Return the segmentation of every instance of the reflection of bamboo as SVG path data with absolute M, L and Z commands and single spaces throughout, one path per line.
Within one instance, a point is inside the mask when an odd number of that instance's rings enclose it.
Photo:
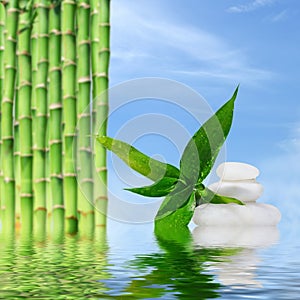
M 21 235 L 16 241 L 17 247 L 15 252 L 15 239 L 11 236 L 0 236 L 0 283 L 1 281 L 0 293 L 3 298 L 14 298 L 24 297 L 30 299 L 41 299 L 45 298 L 58 299 L 65 297 L 69 299 L 97 298 L 103 298 L 105 292 L 108 290 L 101 281 L 110 277 L 106 270 L 107 262 L 106 256 L 107 248 L 103 247 L 106 245 L 105 235 L 99 234 L 97 240 L 89 239 L 84 239 L 80 240 L 78 236 L 70 236 L 66 237 L 62 234 L 53 235 L 46 243 L 45 239 L 33 240 L 25 235 Z
M 0 254 L 1 252 L 0 259 L 0 277 L 1 287 L 6 287 L 11 285 L 10 280 L 14 278 L 15 271 L 14 269 L 16 265 L 15 256 L 15 248 L 16 250 L 15 240 L 13 235 L 5 234 L 0 234 Z M 5 293 L 5 291 L 1 292 L 2 299 L 4 299 Z
M 105 240 L 105 236 L 99 237 L 99 240 L 92 240 L 84 239 L 80 240 L 76 237 L 72 236 L 70 237 L 66 237 L 64 256 L 64 266 L 68 267 L 61 270 L 61 275 L 64 279 L 65 285 L 69 285 L 73 287 L 69 291 L 69 298 L 98 298 L 103 297 L 103 294 L 106 290 L 101 280 L 109 278 L 109 274 L 105 270 L 107 264 L 106 259 L 106 252 L 107 250 L 102 247 L 106 244 Z M 74 283 L 74 278 L 78 278 L 76 286 Z M 102 243 L 99 246 L 98 241 Z M 82 270 L 85 270 L 83 274 Z

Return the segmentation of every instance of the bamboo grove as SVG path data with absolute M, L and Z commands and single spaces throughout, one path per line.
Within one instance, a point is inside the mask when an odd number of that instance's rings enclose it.
M 22 233 L 27 234 L 35 233 L 41 234 L 49 230 L 58 232 L 75 233 L 79 230 L 92 233 L 95 227 L 105 227 L 106 223 L 105 213 L 107 208 L 106 173 L 106 152 L 94 143 L 93 138 L 95 134 L 105 134 L 108 111 L 108 75 L 110 51 L 110 0 L 41 0 L 23 1 L 0 1 L 0 128 L 0 218 L 3 232 L 13 232 L 20 223 Z M 101 184 L 94 184 L 96 177 L 101 178 Z M 77 164 L 76 158 L 80 158 L 81 164 Z

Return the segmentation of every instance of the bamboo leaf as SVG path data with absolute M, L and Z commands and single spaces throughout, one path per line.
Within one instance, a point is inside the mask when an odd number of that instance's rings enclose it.
M 201 182 L 207 177 L 230 130 L 233 117 L 234 104 L 238 91 L 238 87 L 237 87 L 231 99 L 226 103 L 207 121 L 203 125 L 194 135 L 188 143 L 183 153 L 180 163 L 180 170 L 183 176 L 189 183 L 194 184 L 198 181 Z
M 241 205 L 244 205 L 244 203 L 239 200 L 235 198 L 224 196 L 219 195 L 214 193 L 214 192 L 207 188 L 205 188 L 205 189 L 199 192 L 200 196 L 201 196 L 199 205 L 200 204 L 208 203 L 217 204 L 226 204 L 233 203 Z
M 121 159 L 130 167 L 134 170 L 148 178 L 154 181 L 157 181 L 164 177 L 174 178 L 178 179 L 180 173 L 178 169 L 172 165 L 164 163 L 149 157 L 138 150 L 134 147 L 124 142 L 106 136 L 102 136 L 97 138 L 97 139 L 103 146 L 117 155 Z
M 155 219 L 158 220 L 164 218 L 169 215 L 173 213 L 177 210 L 184 206 L 188 201 L 191 194 L 193 190 L 193 186 L 189 185 L 187 186 L 183 184 L 179 181 L 175 188 L 171 193 L 166 196 L 161 205 Z
M 168 226 L 169 227 L 183 227 L 188 225 L 193 215 L 196 204 L 195 190 L 193 192 L 190 188 L 186 188 L 177 193 L 173 193 L 167 196 L 161 206 L 156 216 L 155 221 L 155 226 L 156 228 Z M 181 203 L 181 206 L 178 204 Z
M 163 177 L 162 179 L 149 186 L 142 187 L 136 188 L 126 188 L 125 190 L 142 195 L 148 197 L 160 197 L 168 195 L 175 187 L 175 186 L 179 179 L 167 177 Z

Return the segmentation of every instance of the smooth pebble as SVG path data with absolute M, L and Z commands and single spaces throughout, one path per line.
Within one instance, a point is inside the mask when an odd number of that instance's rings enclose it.
M 216 172 L 219 178 L 223 180 L 231 180 L 229 181 L 243 180 L 254 179 L 259 176 L 259 170 L 255 167 L 251 165 L 245 163 L 235 162 L 227 162 L 220 164 L 217 169 Z
M 194 223 L 200 226 L 242 226 L 240 225 L 249 226 L 274 226 L 278 224 L 281 218 L 281 214 L 279 210 L 275 207 L 269 204 L 255 203 L 249 203 L 246 205 L 239 205 L 230 203 L 232 204 L 205 204 L 198 206 L 195 210 L 193 218 Z
M 232 197 L 238 199 L 243 202 L 254 202 L 262 195 L 263 191 L 263 187 L 260 183 L 253 181 L 235 181 L 237 182 L 229 181 L 220 181 L 222 182 L 217 182 L 210 185 L 207 187 L 210 189 L 214 192 L 218 194 L 223 196 Z

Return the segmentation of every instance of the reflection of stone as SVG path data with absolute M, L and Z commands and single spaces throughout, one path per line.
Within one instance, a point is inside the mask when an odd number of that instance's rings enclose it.
M 216 262 L 211 265 L 210 269 L 217 275 L 218 279 L 223 285 L 230 286 L 233 288 L 261 288 L 262 285 L 256 278 L 255 270 L 257 269 L 257 266 L 260 261 L 256 255 L 255 250 L 251 249 L 242 249 L 239 254 L 228 257 L 224 259 L 225 261 Z
M 250 227 L 232 226 L 228 227 L 218 226 L 197 226 L 193 231 L 193 236 L 194 242 L 197 246 L 206 247 L 239 247 L 260 248 L 267 247 L 277 242 L 279 238 L 279 234 L 278 229 L 274 226 L 265 226 L 261 227 L 257 226 Z
M 219 248 L 224 249 L 224 255 L 216 258 L 214 262 L 209 263 L 209 270 L 217 275 L 218 278 L 221 283 L 232 288 L 255 288 L 262 287 L 262 285 L 256 278 L 256 270 L 260 260 L 256 253 L 256 249 L 267 247 L 277 242 L 279 238 L 279 233 L 276 227 L 272 226 L 256 227 L 228 227 L 210 226 L 212 227 L 198 226 L 193 231 L 194 245 L 206 248 Z

